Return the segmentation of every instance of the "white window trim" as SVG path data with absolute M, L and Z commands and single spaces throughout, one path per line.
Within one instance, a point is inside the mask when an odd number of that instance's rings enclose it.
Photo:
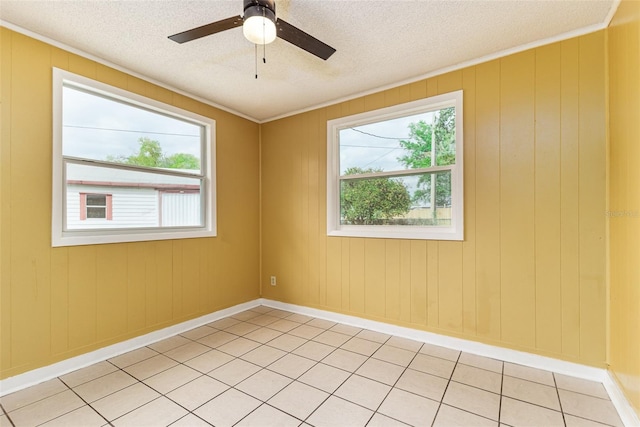
M 216 125 L 215 120 L 87 78 L 53 67 L 53 151 L 52 180 L 52 247 L 129 242 L 192 238 L 213 237 L 217 235 L 216 214 L 216 176 L 215 172 L 216 158 Z M 203 171 L 204 179 L 203 191 L 205 203 L 204 223 L 203 227 L 106 229 L 96 230 L 64 230 L 66 202 L 66 191 L 64 165 L 62 150 L 62 89 L 65 82 L 80 87 L 84 87 L 94 92 L 102 93 L 108 97 L 122 100 L 130 104 L 195 123 L 205 127 L 205 136 L 203 158 L 208 160 L 201 165 L 207 169 Z
M 464 240 L 463 156 L 463 97 L 462 90 L 393 106 L 327 121 L 327 236 L 408 239 L 451 240 Z M 448 227 L 424 226 L 340 225 L 340 174 L 339 131 L 343 129 L 441 109 L 455 105 L 456 113 L 456 164 L 451 167 L 452 208 L 452 224 Z M 408 170 L 406 174 L 419 174 L 420 170 Z M 402 171 L 388 174 L 395 176 L 406 173 Z

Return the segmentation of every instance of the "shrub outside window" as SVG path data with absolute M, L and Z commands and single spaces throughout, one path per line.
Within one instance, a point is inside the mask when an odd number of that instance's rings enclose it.
M 327 234 L 332 236 L 452 240 L 463 240 L 463 177 L 462 90 L 403 104 L 328 121 L 327 126 L 328 159 L 327 166 Z
M 52 246 L 60 246 L 215 236 L 215 122 L 211 119 L 64 71 L 53 69 L 54 102 Z

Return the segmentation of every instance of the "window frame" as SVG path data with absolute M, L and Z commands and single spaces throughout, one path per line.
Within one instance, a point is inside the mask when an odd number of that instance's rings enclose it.
M 327 236 L 336 236 L 372 238 L 416 239 L 429 240 L 464 240 L 464 157 L 463 114 L 463 90 L 453 92 L 339 118 L 327 121 Z M 400 170 L 350 176 L 346 178 L 340 175 L 340 147 L 339 132 L 345 129 L 442 109 L 448 107 L 455 107 L 456 160 L 454 165 L 446 166 L 433 166 L 428 168 Z M 391 225 L 342 225 L 340 219 L 340 185 L 342 181 L 365 178 L 386 177 L 398 177 L 428 173 L 433 173 L 451 170 L 451 226 L 413 226 Z
M 112 194 L 102 193 L 95 193 L 79 192 L 80 202 L 80 210 L 79 212 L 81 221 L 91 220 L 98 219 L 98 220 L 103 219 L 108 221 L 112 220 Z M 88 208 L 104 208 L 105 217 L 95 218 L 89 216 Z M 89 205 L 88 200 L 90 196 L 103 196 L 105 200 L 105 205 Z
M 124 90 L 104 83 L 53 67 L 52 72 L 52 113 L 53 140 L 52 150 L 52 247 L 176 239 L 210 237 L 217 236 L 216 213 L 216 123 L 213 119 Z M 162 170 L 123 165 L 106 162 L 63 156 L 63 85 L 73 86 L 90 93 L 160 114 L 186 121 L 203 127 L 201 167 L 200 174 L 184 174 L 189 177 L 202 179 L 201 226 L 88 229 L 65 230 L 67 210 L 66 162 L 120 169 L 135 170 L 163 174 Z

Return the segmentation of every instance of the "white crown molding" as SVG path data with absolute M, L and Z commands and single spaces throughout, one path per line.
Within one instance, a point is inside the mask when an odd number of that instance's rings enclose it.
M 366 90 L 286 113 L 261 120 L 229 108 L 155 80 L 96 56 L 21 27 L 6 21 L 0 20 L 0 25 L 33 38 L 126 73 L 211 106 L 259 124 L 263 124 L 284 118 L 326 107 L 422 80 L 469 67 L 531 49 L 591 33 L 607 28 L 622 0 L 615 0 L 605 19 L 602 23 L 595 24 L 536 41 L 528 43 L 446 67 L 400 81 Z
M 595 32 L 607 28 L 609 23 L 615 12 L 614 8 L 612 7 L 605 22 L 592 25 L 543 39 L 521 45 L 477 58 L 439 69 L 407 79 L 349 95 L 294 111 L 258 121 L 262 124 L 304 113 L 355 99 L 416 82 L 473 66 L 511 55 L 542 46 L 566 40 Z M 622 0 L 617 0 L 618 4 Z
M 190 93 L 156 80 L 104 59 L 87 52 L 83 51 L 19 26 L 0 19 L 0 26 L 5 27 L 16 32 L 80 56 L 125 73 L 166 89 L 185 96 L 202 103 L 243 118 L 256 123 L 261 123 L 258 119 L 252 117 L 245 114 Z

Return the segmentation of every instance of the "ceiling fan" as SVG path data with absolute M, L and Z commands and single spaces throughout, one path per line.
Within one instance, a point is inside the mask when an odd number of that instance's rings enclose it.
M 183 43 L 243 25 L 243 33 L 248 40 L 257 45 L 264 45 L 272 42 L 278 37 L 326 61 L 336 50 L 335 49 L 285 21 L 276 17 L 275 0 L 243 0 L 244 6 L 244 16 L 238 16 L 232 17 L 208 24 L 169 36 L 170 39 L 178 43 Z

